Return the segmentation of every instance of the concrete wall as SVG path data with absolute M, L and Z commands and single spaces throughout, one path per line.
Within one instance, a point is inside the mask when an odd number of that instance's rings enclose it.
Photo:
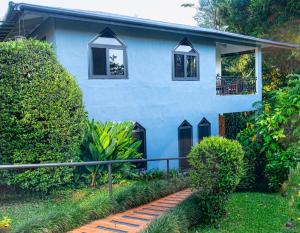
M 193 125 L 194 143 L 197 143 L 197 125 L 204 116 L 209 120 L 212 126 L 212 135 L 218 135 L 218 113 L 246 111 L 252 109 L 252 103 L 259 100 L 259 95 L 229 96 L 217 96 L 215 87 L 216 65 L 216 41 L 192 36 L 188 38 L 198 52 L 200 60 L 200 81 L 172 81 L 171 60 L 172 51 L 176 46 L 186 35 L 140 29 L 133 29 L 117 26 L 109 26 L 127 46 L 129 80 L 94 80 L 88 79 L 88 43 L 108 25 L 87 23 L 61 21 L 57 20 L 55 24 L 55 47 L 59 61 L 75 76 L 83 92 L 84 103 L 90 117 L 102 121 L 121 121 L 130 120 L 139 122 L 147 131 L 147 150 L 148 158 L 178 156 L 178 127 L 184 119 Z M 170 166 L 175 168 L 179 162 L 173 161 Z M 157 165 L 149 163 L 150 168 Z M 160 162 L 160 166 L 166 165 Z

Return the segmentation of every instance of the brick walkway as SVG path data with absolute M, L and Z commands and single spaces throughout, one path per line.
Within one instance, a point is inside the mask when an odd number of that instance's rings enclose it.
M 149 223 L 164 213 L 170 208 L 175 206 L 186 198 L 192 194 L 190 188 L 185 190 L 181 191 L 160 199 L 152 202 L 124 212 L 109 216 L 103 219 L 97 220 L 90 223 L 74 230 L 68 233 L 136 233 L 146 228 Z

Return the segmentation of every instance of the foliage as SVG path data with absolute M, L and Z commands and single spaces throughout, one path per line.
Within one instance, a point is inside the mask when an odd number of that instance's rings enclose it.
M 265 177 L 268 181 L 269 189 L 276 192 L 288 177 L 289 169 L 295 167 L 299 159 L 300 122 L 300 118 L 299 114 L 300 110 L 300 75 L 289 75 L 289 86 L 270 93 L 269 101 L 265 101 L 264 104 L 257 105 L 258 111 L 255 117 L 245 130 L 240 133 L 239 140 L 244 146 L 250 150 L 258 151 L 257 158 L 265 166 L 262 166 Z M 249 140 L 245 140 L 247 136 Z
M 228 76 L 247 77 L 255 77 L 255 68 L 254 70 L 255 64 L 255 58 L 254 53 L 250 53 L 248 54 L 244 54 L 235 56 L 223 57 L 222 58 L 222 76 Z
M 83 133 L 82 128 L 85 117 L 82 100 L 82 94 L 74 78 L 59 64 L 53 51 L 50 45 L 45 42 L 30 40 L 2 42 L 0 44 L 0 148 L 1 154 L 0 159 L 0 163 L 20 164 L 25 163 L 66 162 L 79 160 L 79 148 Z M 13 173 L 7 181 L 10 184 L 15 184 L 25 188 L 40 191 L 47 191 L 56 187 L 67 184 L 72 180 L 73 174 L 73 169 L 69 168 L 59 168 L 57 169 L 45 169 L 29 170 L 17 173 Z
M 0 229 L 5 228 L 6 228 L 10 227 L 11 223 L 11 219 L 7 218 L 9 217 L 5 217 L 1 220 L 0 221 Z
M 82 156 L 81 156 L 84 161 L 95 161 L 116 160 L 138 159 L 141 155 L 138 153 L 138 149 L 141 144 L 141 141 L 137 141 L 133 138 L 132 133 L 132 128 L 133 126 L 131 122 L 126 122 L 118 123 L 110 122 L 104 123 L 92 121 L 86 122 L 86 129 L 84 139 L 81 148 L 82 152 Z M 94 166 L 87 166 L 86 168 L 91 174 L 91 186 L 96 186 L 96 180 L 97 176 L 104 172 L 106 166 L 100 165 Z M 129 164 L 113 164 L 114 171 L 119 170 L 126 170 L 135 165 Z
M 230 0 L 226 1 L 218 0 L 199 0 L 199 6 L 195 18 L 199 26 L 222 30 L 248 35 L 282 41 L 294 42 L 296 44 L 300 44 L 300 27 L 299 23 L 300 17 L 300 5 L 298 0 L 271 0 L 267 1 L 263 0 Z M 267 92 L 286 86 L 288 82 L 286 78 L 289 73 L 300 73 L 300 53 L 298 49 L 287 50 L 272 48 L 269 53 L 265 53 L 263 57 L 263 71 L 264 91 Z M 254 61 L 242 58 L 241 60 L 236 58 L 232 61 L 228 61 L 224 60 L 225 65 L 230 68 L 232 72 L 237 72 L 242 69 L 243 70 L 249 71 L 248 67 Z M 182 4 L 186 7 L 194 7 L 194 5 Z M 228 72 L 225 66 L 224 73 Z
M 190 231 L 190 233 L 241 233 L 252 233 L 256 232 L 265 233 L 296 233 L 300 232 L 300 221 L 296 220 L 297 215 L 290 215 L 291 208 L 288 204 L 288 199 L 277 194 L 253 193 L 235 193 L 231 195 L 228 204 L 228 215 L 216 226 L 208 225 L 204 225 L 199 226 L 195 229 Z M 289 219 L 293 219 L 293 227 L 287 227 L 290 223 Z M 295 210 L 297 208 L 291 207 Z
M 218 30 L 224 30 L 226 29 L 226 25 L 224 25 L 223 20 L 221 16 L 221 11 L 220 11 L 224 6 L 224 1 L 220 0 L 199 0 L 199 5 L 197 9 L 197 12 L 194 18 L 197 22 L 199 26 L 207 28 L 212 28 Z M 189 7 L 193 7 L 190 5 L 184 5 L 182 6 Z
M 213 222 L 217 220 L 225 214 L 225 207 L 229 194 L 234 191 L 244 173 L 243 168 L 243 162 L 244 152 L 241 146 L 237 141 L 216 137 L 210 137 L 202 140 L 198 145 L 194 146 L 189 155 L 189 162 L 191 165 L 192 169 L 190 173 L 192 184 L 192 186 L 198 190 L 199 211 L 201 210 L 203 221 Z
M 252 113 L 250 112 L 237 112 L 233 113 L 226 113 L 224 114 L 225 120 L 225 126 L 226 124 L 225 131 L 225 137 L 229 139 L 233 139 L 235 140 L 238 133 L 242 130 L 246 128 L 247 124 L 247 120 Z
M 199 214 L 198 205 L 199 207 L 198 200 L 198 195 L 192 195 L 174 208 L 168 212 L 151 223 L 142 233 L 183 233 L 188 232 L 188 229 L 197 225 L 201 222 L 202 218 L 201 211 Z
M 12 203 L 5 203 L 0 205 L 0 219 L 2 214 L 9 214 L 13 217 L 12 226 L 12 233 L 16 232 L 21 233 L 35 233 L 39 232 L 60 233 L 66 232 L 94 220 L 102 218 L 114 213 L 138 206 L 181 190 L 187 187 L 188 182 L 186 178 L 182 179 L 175 178 L 168 181 L 164 180 L 155 180 L 148 182 L 132 182 L 128 184 L 114 187 L 113 192 L 113 201 L 110 200 L 106 188 L 96 189 L 87 188 L 74 190 L 65 191 L 50 197 L 45 200 L 37 200 L 36 198 L 22 202 L 22 198 L 17 202 L 20 204 Z

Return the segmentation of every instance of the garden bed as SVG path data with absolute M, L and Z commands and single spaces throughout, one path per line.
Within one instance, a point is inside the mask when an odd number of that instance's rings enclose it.
M 188 183 L 186 178 L 173 178 L 169 180 L 153 180 L 148 182 L 142 181 L 134 182 L 132 181 L 125 184 L 114 187 L 114 191 L 113 200 L 111 201 L 108 196 L 107 188 L 96 189 L 88 188 L 73 190 L 67 190 L 62 193 L 50 196 L 46 198 L 36 197 L 27 197 L 22 200 L 7 201 L 1 204 L 0 209 L 0 217 L 7 216 L 12 219 L 12 232 L 26 232 L 30 233 L 39 232 L 54 232 L 56 233 L 68 231 L 93 220 L 105 217 L 110 214 L 118 212 L 141 205 L 186 188 Z

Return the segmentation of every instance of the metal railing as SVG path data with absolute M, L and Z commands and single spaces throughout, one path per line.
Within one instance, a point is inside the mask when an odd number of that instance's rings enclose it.
M 167 158 L 147 159 L 143 159 L 121 160 L 115 160 L 101 161 L 79 162 L 54 163 L 31 164 L 4 165 L 0 165 L 0 171 L 7 170 L 23 170 L 32 169 L 45 168 L 66 167 L 80 167 L 84 166 L 103 165 L 107 165 L 108 171 L 108 183 L 109 197 L 112 198 L 112 192 L 113 194 L 112 185 L 112 164 L 131 163 L 151 162 L 160 161 L 166 161 L 166 165 L 167 179 L 169 179 L 170 171 L 170 161 L 173 160 L 178 160 L 187 159 L 187 157 L 169 157 Z
M 251 94 L 255 94 L 256 92 L 256 82 L 257 78 L 255 77 L 248 77 L 228 76 L 221 76 L 217 75 L 216 78 L 216 89 L 217 95 L 236 95 L 243 94 L 241 95 Z

